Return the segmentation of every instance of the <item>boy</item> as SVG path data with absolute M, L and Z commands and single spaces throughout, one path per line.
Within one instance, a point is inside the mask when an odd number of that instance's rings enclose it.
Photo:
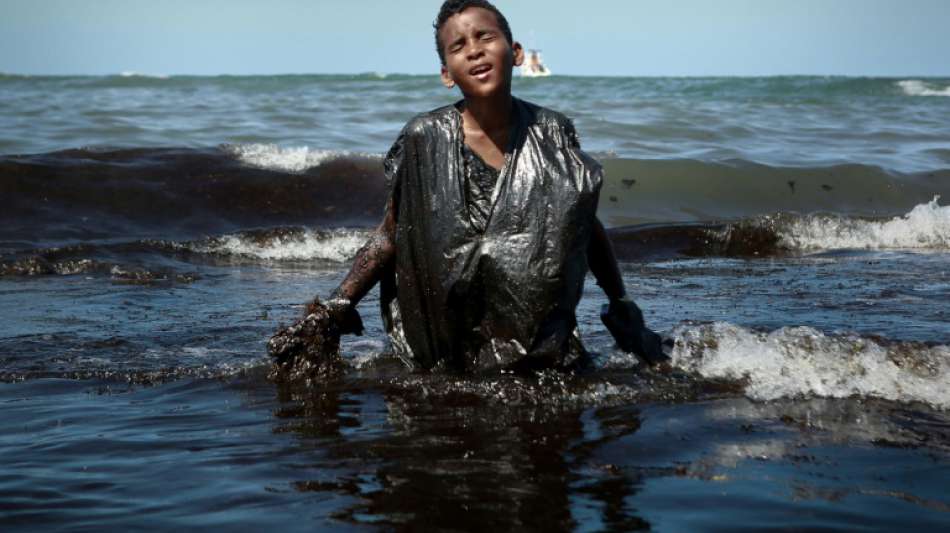
M 615 257 L 602 225 L 595 216 L 602 176 L 601 166 L 581 151 L 571 122 L 560 114 L 517 99 L 511 96 L 512 69 L 524 61 L 523 47 L 513 40 L 506 18 L 485 0 L 446 0 L 434 25 L 443 85 L 459 88 L 464 98 L 459 103 L 416 116 L 407 124 L 383 162 L 390 195 L 384 219 L 369 242 L 358 253 L 351 271 L 323 308 L 317 300 L 308 310 L 324 309 L 332 334 L 361 333 L 362 325 L 354 306 L 379 281 L 383 319 L 396 353 L 411 367 L 445 366 L 465 371 L 568 368 L 584 361 L 586 353 L 577 336 L 575 310 L 580 298 L 588 265 L 610 300 L 601 317 L 622 348 L 651 364 L 664 359 L 660 337 L 645 327 L 638 307 L 627 299 Z

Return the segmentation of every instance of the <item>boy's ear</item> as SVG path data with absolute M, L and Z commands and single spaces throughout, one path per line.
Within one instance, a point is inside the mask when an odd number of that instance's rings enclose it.
M 455 82 L 452 78 L 446 66 L 442 64 L 441 71 L 441 79 L 443 84 L 446 88 L 450 89 L 454 88 Z
M 519 42 L 515 41 L 512 45 L 513 57 L 513 66 L 521 66 L 524 61 L 524 50 L 522 46 Z

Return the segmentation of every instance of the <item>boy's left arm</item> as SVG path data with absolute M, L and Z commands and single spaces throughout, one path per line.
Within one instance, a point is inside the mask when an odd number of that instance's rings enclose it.
M 595 215 L 592 232 L 587 253 L 589 268 L 610 301 L 618 300 L 626 297 L 626 293 L 616 257 L 604 227 Z
M 646 327 L 641 310 L 632 300 L 627 297 L 619 267 L 611 244 L 602 223 L 594 216 L 594 224 L 587 252 L 589 267 L 597 282 L 607 295 L 609 302 L 602 307 L 601 318 L 621 349 L 628 352 L 632 352 L 642 360 L 651 365 L 668 361 L 669 357 L 664 352 L 664 345 L 668 345 L 668 341 Z

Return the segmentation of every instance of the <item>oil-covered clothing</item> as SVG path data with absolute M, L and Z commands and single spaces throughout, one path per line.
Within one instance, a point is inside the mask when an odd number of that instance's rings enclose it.
M 559 113 L 514 98 L 510 150 L 485 202 L 486 182 L 467 172 L 461 115 L 457 106 L 446 106 L 415 117 L 405 127 L 383 162 L 396 216 L 395 265 L 384 274 L 381 285 L 381 299 L 384 321 L 399 355 L 410 364 L 427 368 L 442 363 L 465 370 L 482 370 L 519 365 L 567 366 L 583 350 L 576 336 L 575 309 L 580 299 L 587 270 L 587 252 L 602 180 L 602 167 L 581 150 L 572 123 Z

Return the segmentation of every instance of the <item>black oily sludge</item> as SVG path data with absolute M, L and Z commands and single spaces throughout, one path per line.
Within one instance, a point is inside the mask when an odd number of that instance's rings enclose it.
M 152 275 L 136 275 L 140 279 L 193 279 L 195 266 L 220 266 L 242 264 L 291 264 L 311 268 L 335 268 L 348 261 L 369 235 L 365 228 L 342 228 L 330 229 L 302 226 L 278 226 L 249 229 L 207 236 L 193 240 L 148 239 L 96 241 L 58 246 L 35 247 L 30 242 L 6 243 L 8 252 L 0 255 L 0 277 L 90 274 L 97 275 L 108 274 L 121 278 L 124 272 L 152 272 Z M 802 227 L 818 228 L 833 238 L 841 233 L 864 235 L 853 245 L 873 247 L 882 226 L 897 219 L 841 217 L 781 213 L 726 222 L 647 224 L 611 228 L 606 231 L 619 260 L 630 263 L 674 260 L 682 258 L 732 258 L 747 259 L 794 256 L 836 249 L 834 238 L 826 246 L 802 244 Z M 906 216 L 898 222 L 909 228 L 913 226 L 919 234 L 906 234 L 900 242 L 908 249 L 945 250 L 946 236 L 937 235 L 940 227 L 916 227 Z
M 299 227 L 279 227 L 242 231 L 191 241 L 175 241 L 146 239 L 112 244 L 91 245 L 87 244 L 26 250 L 0 260 L 0 277 L 90 274 L 108 274 L 123 271 L 156 270 L 157 277 L 168 273 L 170 268 L 181 268 L 188 265 L 231 264 L 237 262 L 250 264 L 274 261 L 229 249 L 226 244 L 232 240 L 250 248 L 279 250 L 283 246 L 293 245 L 310 236 L 315 240 L 329 243 L 337 234 L 329 231 Z M 775 225 L 762 218 L 734 223 L 656 224 L 621 227 L 606 230 L 619 260 L 629 262 L 661 261 L 685 257 L 730 257 L 747 258 L 780 256 L 794 253 L 782 241 Z M 308 261 L 313 266 L 334 261 L 315 256 L 311 258 L 294 257 L 283 261 Z M 179 262 L 172 265 L 165 264 L 169 258 Z M 359 240 L 361 233 L 356 231 L 353 238 Z
M 151 254 L 167 252 L 168 243 L 158 243 L 151 245 L 145 241 L 129 243 L 120 243 L 112 245 L 100 245 L 82 244 L 22 251 L 0 260 L 0 278 L 89 275 L 94 276 L 105 276 L 114 281 L 141 284 L 164 283 L 191 283 L 200 277 L 193 271 L 182 272 L 161 258 L 148 258 Z
M 231 146 L 213 148 L 79 149 L 37 154 L 0 156 L 0 194 L 5 204 L 0 213 L 0 241 L 79 240 L 139 237 L 185 239 L 258 227 L 301 225 L 328 227 L 375 226 L 381 217 L 386 195 L 380 156 L 332 152 L 295 171 L 265 162 L 252 164 Z M 895 216 L 940 194 L 950 195 L 947 169 L 903 174 L 869 165 L 842 165 L 804 168 L 769 166 L 739 160 L 727 163 L 684 160 L 650 160 L 602 157 L 605 175 L 598 215 L 608 226 L 742 220 L 770 213 L 834 212 L 850 216 Z
M 298 173 L 247 166 L 223 149 L 144 148 L 115 150 L 69 150 L 44 154 L 0 157 L 0 194 L 7 204 L 0 216 L 0 240 L 27 240 L 65 238 L 87 239 L 147 234 L 168 237 L 194 236 L 243 228 L 285 224 L 367 225 L 381 217 L 384 200 L 382 169 L 378 158 L 353 156 L 334 158 Z
M 634 262 L 674 259 L 680 257 L 728 257 L 747 258 L 780 256 L 793 252 L 783 242 L 773 219 L 763 217 L 731 223 L 654 224 L 622 227 L 607 230 L 619 260 Z
M 307 267 L 338 266 L 341 259 L 347 259 L 350 248 L 354 251 L 365 235 L 365 230 L 331 230 L 313 229 L 300 226 L 281 226 L 277 227 L 252 229 L 187 241 L 151 239 L 111 242 L 90 242 L 47 247 L 31 247 L 29 243 L 16 243 L 10 252 L 0 255 L 0 277 L 66 276 L 83 274 L 144 282 L 161 281 L 189 282 L 199 278 L 194 267 L 270 263 L 276 260 L 267 257 L 267 251 L 279 255 L 287 247 L 311 245 L 313 257 L 297 254 L 279 261 L 294 262 Z

